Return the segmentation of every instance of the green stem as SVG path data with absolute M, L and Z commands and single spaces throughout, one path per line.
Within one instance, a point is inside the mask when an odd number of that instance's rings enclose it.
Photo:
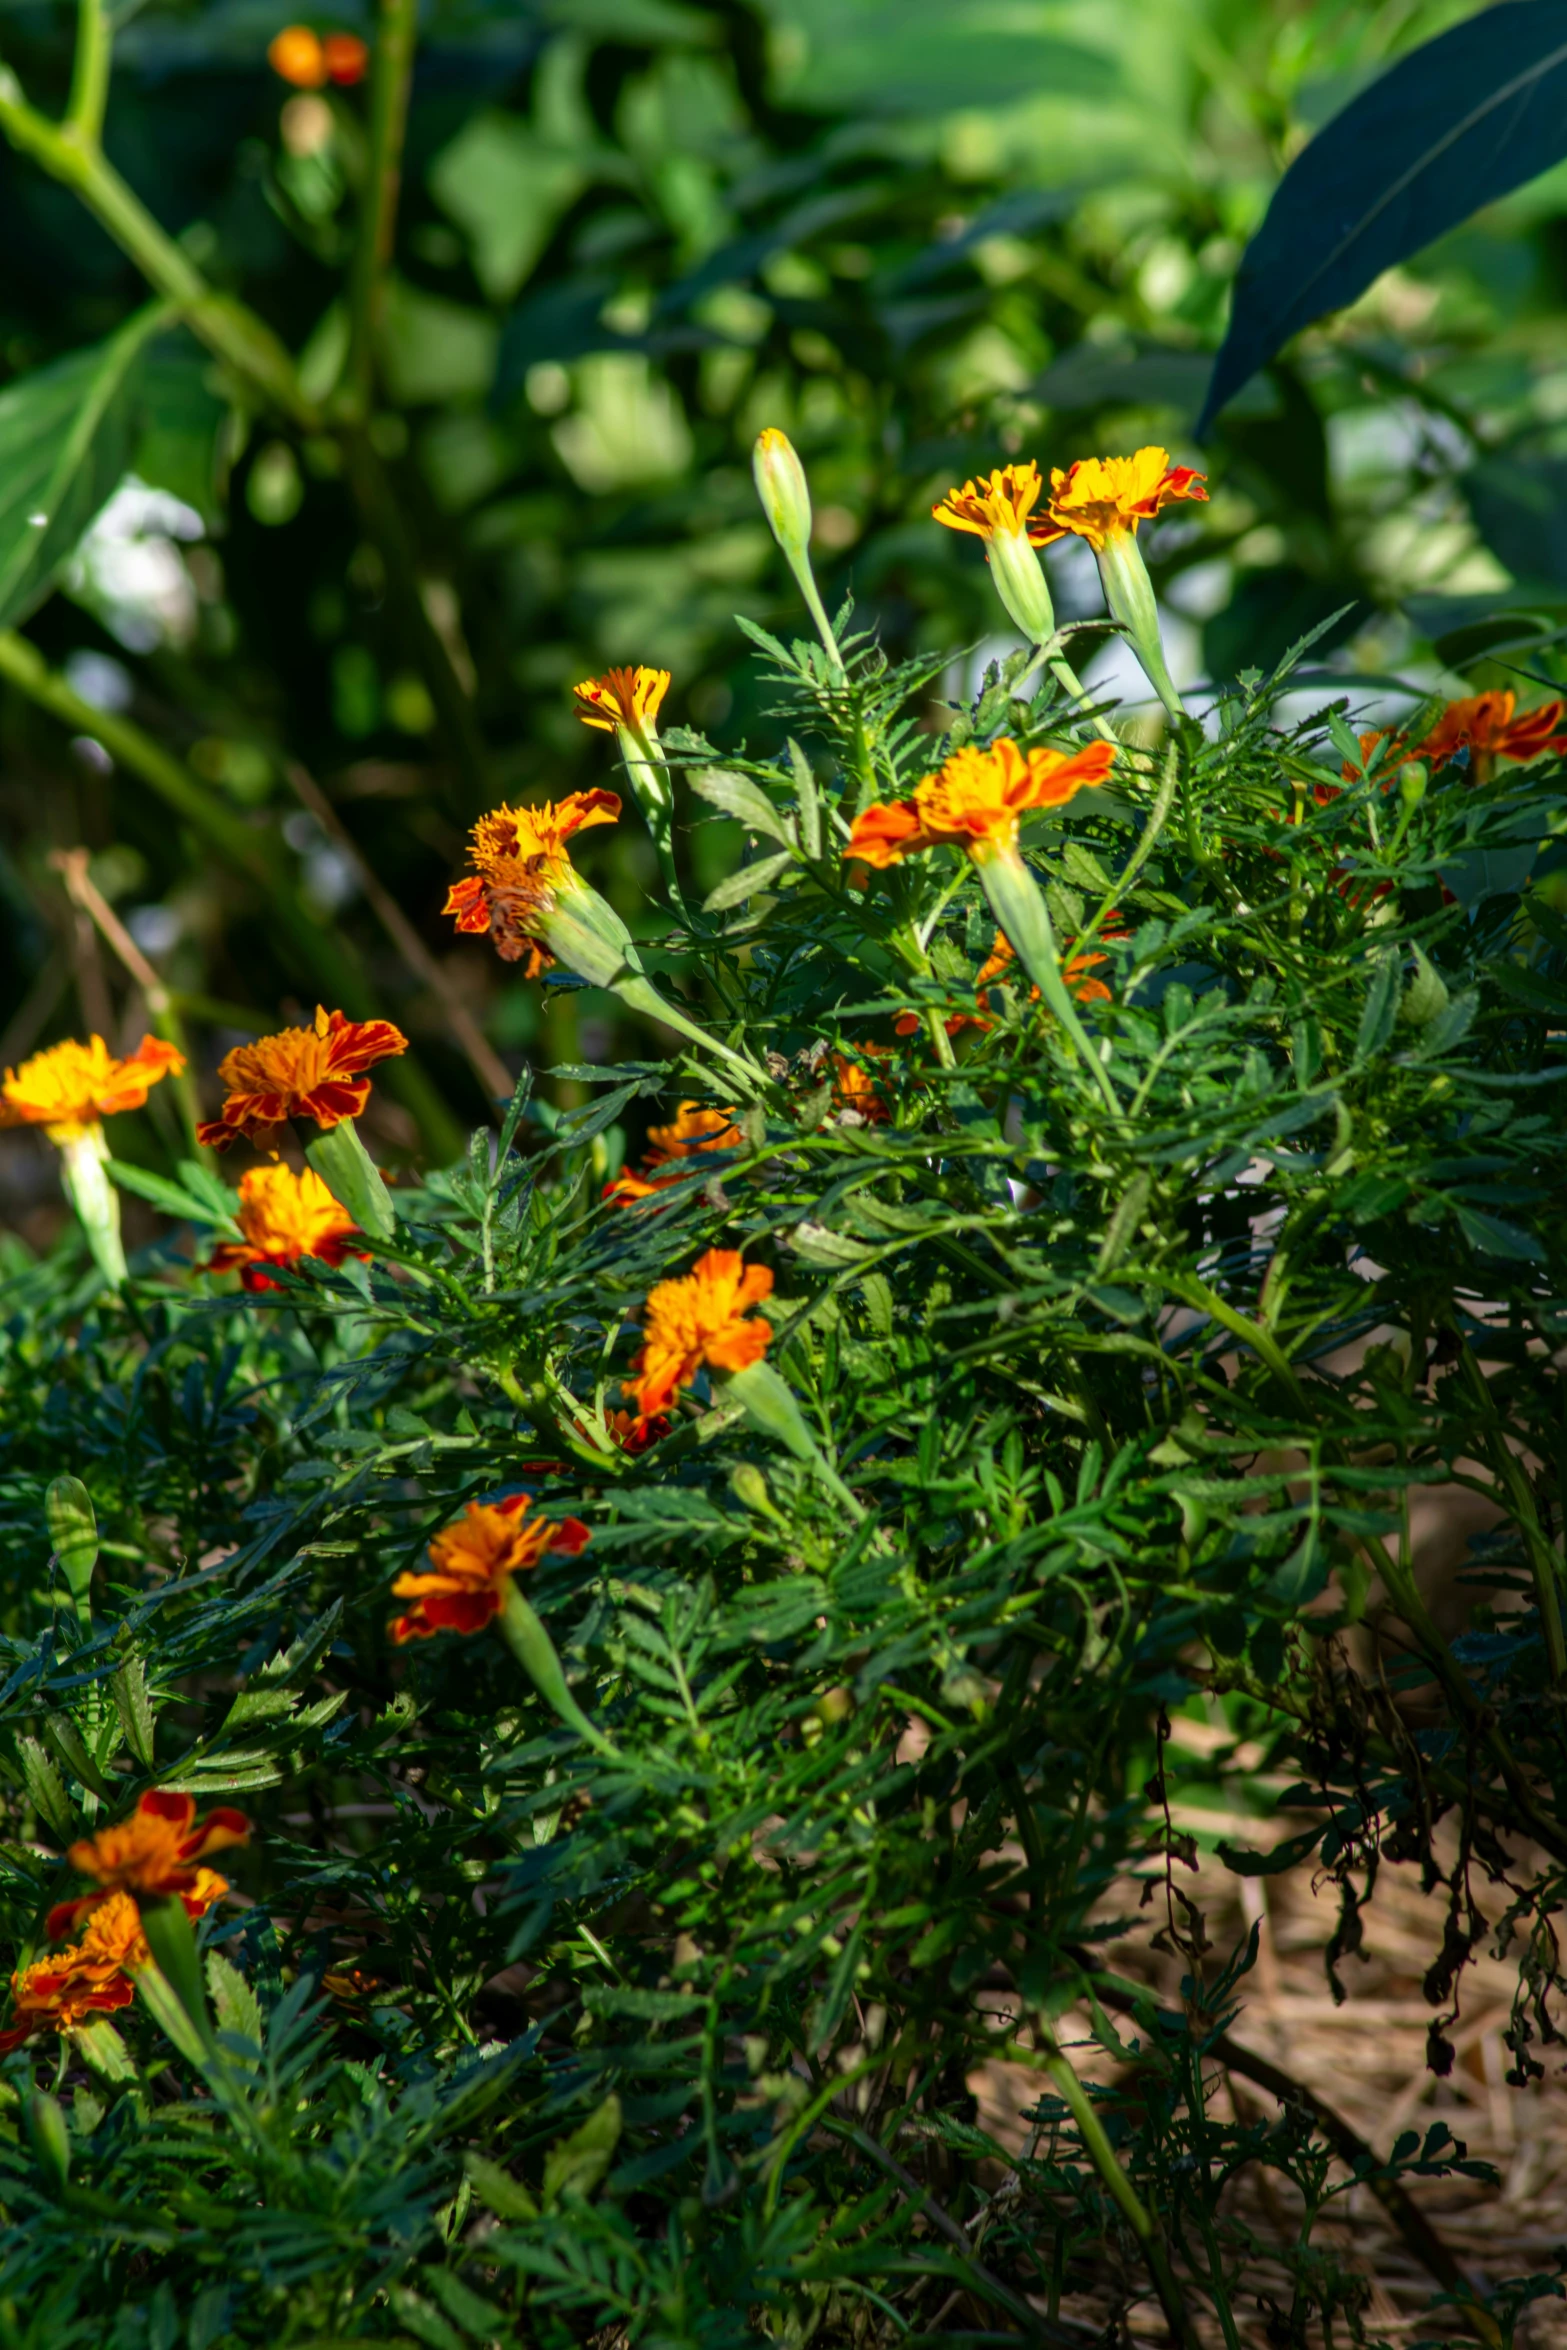
M 348 386 L 355 416 L 361 418 L 369 411 L 374 382 L 374 351 L 385 275 L 393 254 L 410 90 L 417 37 L 418 0 L 379 0 L 369 103 L 369 152 L 367 176 L 349 290 L 350 328 Z
M 623 1759 L 615 1746 L 599 1731 L 577 1704 L 568 1687 L 560 1661 L 544 1625 L 512 1579 L 497 1623 L 505 1641 L 542 1698 L 560 1720 L 605 1758 L 617 1762 Z
M 76 44 L 71 87 L 64 130 L 88 147 L 96 147 L 101 135 L 107 101 L 111 55 L 111 35 L 101 0 L 79 0 Z
M 1107 1071 L 1084 1030 L 1060 970 L 1060 960 L 1046 901 L 1016 849 L 993 852 L 973 859 L 994 916 L 1117 1122 L 1122 1110 Z
M 1507 1432 L 1474 1352 L 1465 1341 L 1461 1347 L 1465 1376 L 1485 1423 L 1487 1453 L 1497 1480 L 1504 1488 L 1529 1554 L 1552 1683 L 1559 1688 L 1567 1679 L 1567 1639 L 1564 1635 L 1560 1595 L 1561 1561 L 1541 1526 L 1530 1482 L 1522 1463 L 1507 1442 Z

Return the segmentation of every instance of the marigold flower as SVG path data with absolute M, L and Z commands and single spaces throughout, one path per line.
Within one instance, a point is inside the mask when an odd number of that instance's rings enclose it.
M 853 1049 L 864 1058 L 855 1060 L 835 1050 L 832 1055 L 834 1107 L 867 1124 L 886 1124 L 891 1116 L 890 1106 L 880 1088 L 880 1080 L 875 1070 L 866 1062 L 885 1061 L 890 1058 L 890 1048 L 861 1043 Z
M 605 1185 L 603 1197 L 623 1205 L 638 1203 L 677 1182 L 687 1169 L 683 1162 L 702 1152 L 740 1149 L 744 1139 L 732 1122 L 732 1110 L 700 1106 L 690 1099 L 680 1102 L 675 1121 L 648 1129 L 648 1150 L 643 1159 L 640 1173 L 626 1170 Z
M 590 1538 L 588 1527 L 571 1516 L 558 1523 L 527 1516 L 532 1497 L 522 1492 L 493 1505 L 470 1501 L 461 1519 L 438 1534 L 429 1546 L 429 1572 L 405 1572 L 393 1583 L 393 1596 L 413 1603 L 389 1628 L 398 1645 L 448 1629 L 466 1634 L 481 1631 L 502 1609 L 513 1574 L 533 1568 L 546 1553 L 579 1554 Z
M 1041 544 L 1061 534 L 1033 513 L 1045 489 L 1037 463 L 1028 461 L 1006 466 L 950 490 L 932 509 L 933 518 L 947 527 L 974 534 L 989 542 L 999 534 L 1013 535 L 1024 534 Z
M 0 1127 L 24 1123 L 43 1125 L 50 1140 L 62 1146 L 94 1129 L 103 1118 L 142 1107 L 152 1086 L 168 1074 L 180 1074 L 186 1063 L 178 1049 L 148 1034 L 130 1057 L 118 1060 L 101 1037 L 94 1035 L 84 1044 L 68 1040 L 35 1054 L 17 1069 L 7 1069 L 0 1085 Z
M 1072 942 L 1068 940 L 1061 967 L 1063 981 L 1079 1003 L 1111 1000 L 1109 988 L 1092 973 L 1109 959 L 1101 952 L 1070 953 Z M 975 976 L 976 1000 L 983 1005 L 987 987 L 1008 975 L 1016 961 L 1015 949 L 999 928 L 990 954 Z M 955 1036 L 968 1026 L 988 1031 L 994 1024 L 983 1010 L 973 1014 L 953 1014 L 944 1023 L 949 1036 Z M 900 1015 L 893 1025 L 898 1036 L 914 1035 L 922 1025 L 919 1015 L 910 1012 Z M 1108 940 L 1126 936 L 1118 915 L 1112 909 L 1101 927 L 1101 935 Z M 1040 1002 L 1040 989 L 1031 986 L 1029 1002 Z
M 48 1916 L 46 1932 L 55 1941 L 117 1893 L 147 1898 L 179 1896 L 190 1915 L 198 1916 L 228 1889 L 225 1879 L 200 1865 L 214 1852 L 249 1841 L 250 1821 L 239 1811 L 220 1806 L 198 1821 L 195 1800 L 190 1794 L 156 1789 L 144 1792 L 130 1817 L 70 1846 L 67 1857 L 73 1868 L 97 1881 L 98 1890 L 56 1906 Z
M 267 58 L 276 74 L 294 87 L 307 90 L 320 89 L 328 81 L 348 87 L 363 79 L 368 63 L 368 47 L 358 35 L 344 32 L 331 33 L 322 38 L 307 26 L 291 25 L 277 34 L 268 46 Z
M 640 734 L 652 731 L 671 681 L 671 672 L 641 666 L 613 668 L 600 677 L 587 679 L 575 687 L 574 696 L 578 717 L 590 728 L 613 733 L 619 726 Z
M 1516 715 L 1516 695 L 1509 689 L 1488 692 L 1452 703 L 1409 755 L 1428 760 L 1434 769 L 1451 761 L 1461 747 L 1469 748 L 1476 778 L 1486 778 L 1500 757 L 1522 762 L 1567 751 L 1567 732 L 1563 731 L 1567 702 L 1558 698 Z
M 312 1167 L 298 1173 L 282 1163 L 251 1168 L 240 1180 L 236 1219 L 244 1236 L 240 1242 L 222 1242 L 213 1250 L 208 1269 L 217 1272 L 239 1271 L 244 1288 L 253 1292 L 281 1288 L 267 1271 L 313 1257 L 336 1266 L 351 1252 L 351 1242 L 360 1236 L 359 1229 Z
M 635 1458 L 671 1433 L 672 1422 L 666 1414 L 641 1415 L 618 1409 L 607 1414 L 607 1425 L 617 1448 Z
M 645 1309 L 644 1341 L 631 1367 L 636 1376 L 623 1384 L 645 1418 L 665 1409 L 679 1388 L 689 1385 L 703 1366 L 737 1372 L 764 1358 L 772 1331 L 763 1317 L 748 1318 L 751 1310 L 771 1294 L 775 1277 L 766 1267 L 746 1265 L 739 1251 L 708 1249 L 688 1275 L 660 1282 L 650 1292 Z
M 1081 789 L 1103 784 L 1114 760 L 1115 745 L 1099 741 L 1072 755 L 1043 748 L 1024 753 L 1011 738 L 1003 738 L 984 751 L 967 745 L 952 754 L 937 773 L 922 780 L 910 801 L 874 804 L 856 817 L 843 854 L 880 869 L 894 865 L 910 854 L 937 845 L 959 845 L 976 857 L 1015 850 L 1021 817 L 1032 810 L 1063 806 Z
M 135 1998 L 133 1971 L 151 1959 L 135 1900 L 126 1892 L 109 1895 L 92 1914 L 81 1942 L 67 1947 L 12 1975 L 13 2024 L 0 2035 L 0 2053 L 8 2053 L 38 2031 L 49 2027 L 60 2033 L 83 2023 L 91 2014 L 121 2010 Z
M 291 1118 L 307 1116 L 324 1131 L 361 1115 L 369 1098 L 368 1068 L 407 1051 L 407 1038 L 387 1021 L 349 1022 L 340 1010 L 328 1014 L 318 1006 L 313 1027 L 288 1029 L 232 1049 L 220 1065 L 219 1075 L 227 1094 L 220 1117 L 197 1128 L 199 1142 L 223 1151 L 239 1138 L 262 1139 Z
M 618 795 L 605 789 L 573 794 L 560 802 L 522 808 L 503 806 L 480 819 L 470 835 L 470 854 L 477 871 L 451 885 L 443 911 L 454 917 L 461 933 L 489 933 L 501 958 L 512 963 L 526 958 L 526 977 L 533 979 L 554 960 L 538 931 L 572 873 L 566 844 L 577 831 L 617 820 L 622 806 Z
M 1165 448 L 1150 445 L 1127 457 L 1079 460 L 1067 469 L 1053 469 L 1046 515 L 1030 532 L 1038 544 L 1048 543 L 1069 533 L 1085 538 L 1098 555 L 1111 540 L 1123 534 L 1135 535 L 1141 521 L 1154 518 L 1168 503 L 1187 500 L 1207 501 L 1206 477 L 1191 468 L 1171 466 Z

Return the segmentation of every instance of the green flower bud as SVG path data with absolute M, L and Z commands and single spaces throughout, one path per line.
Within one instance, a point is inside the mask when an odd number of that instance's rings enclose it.
M 753 473 L 760 502 L 772 533 L 791 563 L 802 558 L 808 546 L 812 527 L 812 506 L 804 469 L 791 441 L 780 429 L 768 427 L 758 435 L 753 454 Z

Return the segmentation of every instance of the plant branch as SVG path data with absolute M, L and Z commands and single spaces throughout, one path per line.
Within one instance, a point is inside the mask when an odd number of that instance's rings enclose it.
M 78 0 L 78 25 L 71 87 L 63 131 L 94 150 L 100 139 L 107 102 L 111 56 L 111 36 L 102 0 Z
M 393 256 L 405 134 L 417 34 L 418 0 L 380 0 L 373 54 L 370 105 L 368 167 L 349 291 L 350 332 L 348 390 L 355 419 L 361 421 L 369 410 L 373 391 L 375 343 L 386 272 Z

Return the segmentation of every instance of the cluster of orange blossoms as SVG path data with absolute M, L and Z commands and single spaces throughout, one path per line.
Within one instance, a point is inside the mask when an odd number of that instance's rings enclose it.
M 281 1163 L 250 1168 L 241 1178 L 235 1216 L 243 1237 L 239 1242 L 221 1242 L 212 1252 L 208 1268 L 215 1272 L 238 1271 L 243 1286 L 252 1292 L 282 1287 L 271 1275 L 277 1270 L 311 1257 L 338 1266 L 348 1254 L 363 1255 L 352 1244 L 363 1235 L 317 1173 L 308 1167 L 299 1173 Z
M 1203 476 L 1191 468 L 1172 466 L 1163 447 L 1148 446 L 1129 457 L 1080 460 L 1065 470 L 1053 469 L 1047 497 L 1038 465 L 1032 461 L 1009 465 L 949 491 L 931 510 L 936 521 L 991 541 L 997 534 L 1022 535 L 1040 548 L 1071 534 L 1084 538 L 1097 554 L 1117 535 L 1135 535 L 1140 522 L 1153 519 L 1172 502 L 1208 499 Z
M 212 1853 L 247 1842 L 250 1822 L 240 1812 L 220 1807 L 198 1821 L 194 1799 L 188 1794 L 150 1789 L 128 1818 L 72 1845 L 67 1856 L 72 1868 L 96 1881 L 94 1891 L 53 1907 L 46 1922 L 47 1938 L 56 1942 L 86 1923 L 79 1940 L 12 1975 L 13 2023 L 0 2037 L 0 2053 L 10 2051 L 40 2029 L 69 2030 L 96 2013 L 111 2013 L 133 2000 L 135 1974 L 151 1962 L 138 1904 L 144 1900 L 178 1898 L 191 1918 L 199 1918 L 229 1890 L 226 1878 L 204 1864 Z
M 226 1097 L 219 1117 L 198 1127 L 198 1142 L 222 1151 L 240 1139 L 269 1144 L 279 1127 L 298 1116 L 312 1118 L 324 1132 L 362 1114 L 370 1094 L 368 1069 L 407 1050 L 407 1039 L 393 1024 L 383 1021 L 349 1022 L 342 1013 L 318 1007 L 312 1027 L 292 1028 L 233 1048 L 218 1067 Z
M 268 61 L 279 77 L 297 89 L 318 90 L 330 82 L 339 86 L 353 86 L 363 79 L 370 61 L 367 46 L 358 35 L 334 31 L 323 36 L 302 25 L 290 25 L 275 36 L 267 48 Z
M 185 1057 L 174 1047 L 147 1034 L 131 1056 L 116 1059 L 102 1038 L 94 1034 L 85 1045 L 69 1039 L 37 1053 L 16 1069 L 7 1069 L 0 1083 L 0 1125 L 41 1124 L 52 1142 L 63 1143 L 80 1138 L 109 1116 L 144 1107 L 150 1089 L 164 1077 L 182 1073 Z
M 590 1539 L 589 1528 L 572 1516 L 558 1523 L 528 1516 L 531 1496 L 521 1492 L 495 1504 L 469 1503 L 461 1519 L 438 1534 L 428 1548 L 429 1571 L 403 1573 L 393 1584 L 393 1596 L 411 1604 L 391 1625 L 392 1638 L 399 1644 L 430 1637 L 445 1629 L 468 1634 L 483 1630 L 502 1609 L 513 1574 L 535 1567 L 546 1554 L 578 1555 Z

